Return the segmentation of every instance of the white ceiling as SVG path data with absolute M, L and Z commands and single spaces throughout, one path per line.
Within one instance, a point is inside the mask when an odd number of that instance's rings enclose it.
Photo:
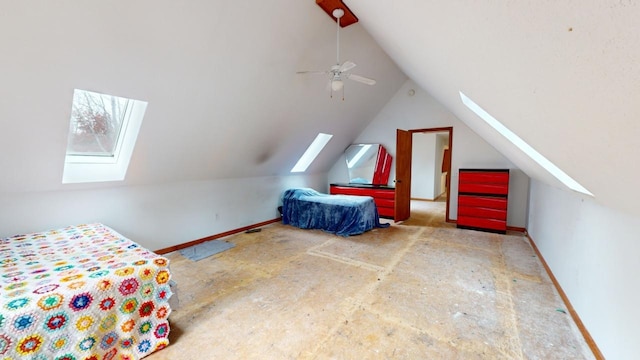
M 362 25 L 407 75 L 447 107 L 458 117 L 530 176 L 561 188 L 559 183 L 484 123 L 460 102 L 459 91 L 463 92 L 542 154 L 592 192 L 601 204 L 640 215 L 638 193 L 634 188 L 640 173 L 637 159 L 640 154 L 640 35 L 638 25 L 640 17 L 640 3 L 631 0 L 511 1 L 498 1 L 346 0 L 347 5 L 357 14 Z
M 409 76 L 530 176 L 560 187 L 556 181 L 486 125 L 460 102 L 460 90 L 588 189 L 603 205 L 637 213 L 638 194 L 632 190 L 640 174 L 636 159 L 640 152 L 640 85 L 640 38 L 636 21 L 640 18 L 640 4 L 634 0 L 501 1 L 345 0 L 361 21 L 341 30 L 341 58 L 359 64 L 352 72 L 377 79 L 378 85 L 371 87 L 350 81 L 345 86 L 345 100 L 329 98 L 324 78 L 294 74 L 298 70 L 327 69 L 335 60 L 335 24 L 312 0 L 228 1 L 139 1 L 123 3 L 73 1 L 0 1 L 0 43 L 3 54 L 0 58 L 0 192 L 62 190 L 61 180 L 73 88 L 80 88 L 150 102 L 124 185 L 132 185 L 189 180 L 286 174 L 319 131 L 336 135 L 309 171 L 325 172 Z

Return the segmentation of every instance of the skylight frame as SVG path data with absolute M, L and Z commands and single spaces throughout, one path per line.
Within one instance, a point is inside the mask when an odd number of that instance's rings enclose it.
M 133 108 L 135 100 L 112 96 L 124 100 L 124 111 L 122 115 L 122 122 L 118 131 L 118 132 L 112 154 L 86 153 L 82 153 L 76 152 L 70 153 L 68 148 L 65 159 L 65 162 L 70 163 L 91 163 L 96 164 L 117 163 L 118 159 L 119 159 L 123 144 L 125 142 L 126 134 L 133 111 Z M 102 96 L 111 96 L 104 94 L 97 94 Z M 75 91 L 85 91 L 76 89 Z
M 82 157 L 91 156 L 109 158 L 115 157 L 118 153 L 122 144 L 123 134 L 126 129 L 131 113 L 131 104 L 132 100 L 122 97 L 104 94 L 85 90 L 75 89 L 73 97 L 72 108 L 69 130 L 69 135 L 66 155 L 74 157 Z M 115 139 L 106 148 L 98 138 L 105 140 Z M 92 134 L 91 141 L 82 138 Z
M 567 187 L 572 190 L 589 196 L 594 197 L 594 195 L 545 157 L 537 151 L 521 138 L 510 130 L 504 125 L 476 103 L 463 93 L 459 91 L 462 103 L 466 106 L 495 130 L 497 131 L 513 144 Z
M 300 158 L 290 172 L 294 173 L 305 172 L 310 165 L 316 158 L 333 136 L 333 134 L 319 133 Z
M 105 94 L 99 94 L 105 96 L 111 96 L 121 98 L 127 100 L 122 120 L 122 124 L 114 148 L 113 155 L 97 154 L 83 154 L 73 153 L 65 155 L 62 183 L 78 183 L 120 181 L 124 180 L 146 110 L 147 102 Z M 69 126 L 73 125 L 73 118 L 71 118 Z M 86 91 L 77 89 L 74 91 Z

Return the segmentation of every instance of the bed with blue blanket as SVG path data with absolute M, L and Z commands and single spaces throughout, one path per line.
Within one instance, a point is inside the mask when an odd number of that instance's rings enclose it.
M 284 191 L 282 198 L 282 218 L 283 224 L 287 224 L 304 229 L 319 229 L 342 236 L 356 235 L 361 234 L 376 227 L 389 227 L 387 223 L 380 223 L 377 208 L 372 197 L 366 196 L 336 195 L 328 195 L 309 188 L 295 188 Z

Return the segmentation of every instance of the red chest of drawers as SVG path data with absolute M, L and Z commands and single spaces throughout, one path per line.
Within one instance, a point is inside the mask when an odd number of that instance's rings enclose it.
M 458 200 L 457 227 L 501 233 L 506 233 L 507 208 L 509 184 L 509 169 L 459 169 Z
M 330 184 L 330 194 L 334 195 L 337 194 L 347 195 L 368 196 L 373 197 L 380 217 L 390 218 L 393 219 L 395 214 L 395 188 L 386 186 L 343 184 Z

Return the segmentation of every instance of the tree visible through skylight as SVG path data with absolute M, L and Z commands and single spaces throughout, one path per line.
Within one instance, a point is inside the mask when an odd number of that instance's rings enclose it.
M 510 141 L 517 147 L 546 170 L 560 181 L 566 186 L 575 191 L 592 196 L 594 195 L 545 157 L 534 149 L 527 143 L 491 115 L 463 93 L 459 92 L 462 102 L 488 124 Z
M 114 156 L 118 139 L 125 122 L 125 115 L 129 99 L 81 90 L 76 90 L 74 93 L 67 151 L 68 155 Z
M 66 155 L 62 183 L 71 183 L 119 181 L 124 179 L 147 106 L 147 102 L 76 89 L 73 98 Z

